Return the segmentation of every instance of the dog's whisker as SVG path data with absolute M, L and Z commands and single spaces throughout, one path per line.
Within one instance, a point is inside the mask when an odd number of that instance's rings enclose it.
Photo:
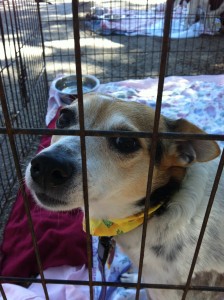
M 22 186 L 23 189 L 26 185 L 25 182 L 25 178 L 18 180 L 19 186 L 20 190 Z
M 45 149 L 45 147 L 41 144 L 38 146 L 43 149 Z

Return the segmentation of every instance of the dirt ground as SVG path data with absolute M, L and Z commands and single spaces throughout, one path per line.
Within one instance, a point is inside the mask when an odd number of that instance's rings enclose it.
M 135 36 L 131 37 L 121 36 L 112 36 L 108 37 L 95 37 L 95 43 L 102 43 L 105 39 L 109 39 L 109 42 L 114 44 L 119 43 L 123 47 L 113 51 L 109 50 L 105 50 L 97 54 L 94 58 L 94 64 L 92 67 L 92 71 L 105 81 L 122 80 L 149 77 L 158 77 L 161 57 L 162 38 L 158 37 L 153 37 Z M 176 40 L 172 39 L 169 46 L 170 50 L 167 63 L 166 76 L 176 76 L 210 74 L 222 74 L 224 69 L 224 36 L 203 36 L 196 39 L 184 39 Z M 86 60 L 83 64 L 83 70 L 91 71 L 91 66 L 89 63 L 91 56 L 88 51 L 84 47 L 83 55 Z

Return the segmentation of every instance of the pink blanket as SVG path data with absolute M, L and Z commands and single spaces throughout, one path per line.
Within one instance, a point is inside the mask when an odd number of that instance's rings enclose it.
M 58 284 L 47 284 L 48 295 L 51 300 L 89 300 L 89 287 L 85 286 Z M 14 284 L 3 284 L 3 287 L 8 300 L 46 300 L 42 286 L 38 283 L 33 283 L 29 288 L 25 288 Z M 48 268 L 44 273 L 45 278 L 71 280 L 88 280 L 88 270 L 84 266 L 80 267 L 60 266 L 62 267 Z M 0 300 L 4 300 L 3 299 L 0 294 Z

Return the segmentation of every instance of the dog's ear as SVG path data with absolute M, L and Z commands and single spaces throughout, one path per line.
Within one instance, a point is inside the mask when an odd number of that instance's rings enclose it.
M 168 145 L 168 155 L 171 159 L 172 165 L 179 166 L 186 166 L 194 162 L 204 162 L 209 161 L 217 157 L 220 153 L 220 149 L 218 145 L 215 141 L 209 140 L 187 140 L 183 141 L 175 141 Z M 182 133 L 203 134 L 207 134 L 205 132 L 193 124 L 183 119 L 180 119 L 175 121 L 166 120 L 167 127 L 168 131 L 173 132 Z

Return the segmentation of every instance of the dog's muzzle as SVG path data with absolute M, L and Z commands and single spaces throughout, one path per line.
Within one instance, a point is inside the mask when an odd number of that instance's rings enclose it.
M 71 178 L 74 173 L 74 166 L 69 158 L 55 151 L 46 151 L 37 155 L 31 162 L 30 174 L 34 182 L 38 184 L 41 188 L 46 189 L 59 186 L 63 184 Z

